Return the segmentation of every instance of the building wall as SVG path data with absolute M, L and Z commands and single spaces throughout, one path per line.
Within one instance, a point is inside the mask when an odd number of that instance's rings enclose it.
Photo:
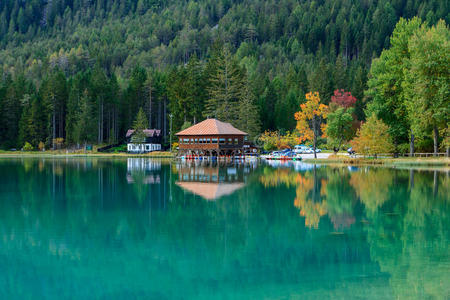
M 217 136 L 204 136 L 201 135 L 197 136 L 178 136 L 179 140 L 179 149 L 185 150 L 196 149 L 212 150 L 217 149 L 241 149 L 243 146 L 244 136 L 231 135 Z
M 140 153 L 145 152 L 160 151 L 161 149 L 161 144 L 152 144 L 148 143 L 142 144 L 128 143 L 127 146 L 127 151 L 130 152 L 135 152 Z

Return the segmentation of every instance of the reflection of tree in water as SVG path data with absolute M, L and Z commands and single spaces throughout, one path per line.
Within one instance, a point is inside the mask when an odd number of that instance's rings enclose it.
M 378 262 L 382 271 L 390 274 L 390 284 L 397 299 L 446 299 L 450 293 L 450 286 L 448 262 L 450 258 L 449 235 L 448 226 L 450 222 L 448 202 L 449 189 L 447 176 L 443 173 L 437 174 L 411 172 L 408 179 L 408 172 L 396 172 L 396 180 L 404 182 L 391 191 L 391 198 L 386 203 L 387 209 L 393 210 L 393 212 L 383 214 L 379 213 L 367 215 L 371 225 L 367 226 L 368 240 L 372 259 Z M 409 189 L 405 188 L 408 182 L 410 180 Z M 443 192 L 436 192 L 437 188 Z
M 313 227 L 317 229 L 321 217 L 327 213 L 327 202 L 323 199 L 324 193 L 324 188 L 326 184 L 325 178 L 319 181 L 316 169 L 312 172 L 307 172 L 303 174 L 295 172 L 289 169 L 272 169 L 266 168 L 263 175 L 259 178 L 265 187 L 275 187 L 282 184 L 288 187 L 292 186 L 296 186 L 296 196 L 294 200 L 294 206 L 298 208 L 301 216 L 305 217 L 305 225 L 309 227 Z
M 311 173 L 306 173 L 304 177 L 298 181 L 299 183 L 296 190 L 296 197 L 294 201 L 295 206 L 300 209 L 300 215 L 305 217 L 305 225 L 309 227 L 313 227 L 317 229 L 321 217 L 327 213 L 327 202 L 321 196 L 323 195 L 322 191 L 319 196 L 315 194 L 316 184 L 316 177 L 311 177 Z M 321 180 L 322 186 L 326 186 L 326 180 Z
M 363 168 L 358 171 L 351 174 L 350 183 L 355 190 L 357 195 L 365 206 L 368 212 L 375 213 L 387 200 L 389 196 L 389 191 L 393 181 L 393 171 L 385 168 Z
M 356 197 L 355 192 L 351 185 L 349 183 L 350 174 L 346 169 L 340 168 L 333 168 L 327 173 L 328 177 L 328 181 L 324 188 L 325 189 L 324 193 L 327 199 L 327 210 L 335 229 L 346 228 L 350 227 L 355 222 L 355 218 L 353 215 L 353 211 Z

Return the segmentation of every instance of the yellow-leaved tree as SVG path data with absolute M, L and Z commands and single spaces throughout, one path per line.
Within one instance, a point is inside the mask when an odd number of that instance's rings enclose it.
M 375 114 L 372 114 L 367 120 L 366 122 L 362 124 L 360 129 L 358 130 L 355 139 L 350 143 L 355 151 L 364 155 L 372 155 L 376 156 L 381 153 L 389 153 L 394 150 L 394 146 L 392 142 L 392 139 L 389 133 L 389 126 L 387 125 L 377 118 Z
M 287 131 L 283 136 L 279 131 L 266 131 L 258 138 L 264 145 L 264 150 L 269 151 L 277 149 L 292 149 L 295 145 L 298 139 L 296 132 L 292 132 Z
M 306 103 L 300 105 L 301 110 L 295 113 L 295 118 L 297 122 L 297 126 L 296 127 L 300 135 L 299 142 L 302 142 L 306 140 L 313 140 L 314 157 L 317 158 L 316 152 L 316 148 L 317 138 L 320 134 L 320 133 L 324 128 L 323 120 L 327 117 L 328 106 L 320 103 L 320 98 L 318 92 L 310 92 L 306 94 Z

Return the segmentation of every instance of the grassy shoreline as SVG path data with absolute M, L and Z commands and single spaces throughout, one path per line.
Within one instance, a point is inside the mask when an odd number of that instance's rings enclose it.
M 170 152 L 152 152 L 144 154 L 118 153 L 102 153 L 98 152 L 92 153 L 82 153 L 84 152 L 76 153 L 69 153 L 62 151 L 48 151 L 44 152 L 36 151 L 27 152 L 15 151 L 0 151 L 0 158 L 6 158 L 29 157 L 119 157 L 137 157 L 160 158 L 175 158 L 174 154 Z
M 338 157 L 340 156 L 332 156 L 325 159 L 305 159 L 304 162 L 324 163 L 328 163 L 350 165 L 373 165 L 396 166 L 435 166 L 450 167 L 450 158 L 444 157 L 411 158 L 407 157 L 399 158 L 376 158 L 378 159 L 370 158 L 353 158 L 346 156 Z
M 446 157 L 408 158 L 410 157 L 396 158 L 354 158 L 342 155 L 333 155 L 328 158 L 318 159 L 303 159 L 304 162 L 327 164 L 358 165 L 373 165 L 396 166 L 429 166 L 450 167 L 450 158 Z M 81 152 L 77 153 L 67 153 L 64 151 L 48 151 L 44 152 L 36 151 L 27 152 L 17 151 L 0 151 L 0 158 L 38 157 L 111 157 L 118 158 L 131 157 L 162 158 L 171 159 L 176 158 L 176 154 L 169 152 L 152 152 L 145 154 L 117 153 L 107 153 L 93 152 L 85 153 Z

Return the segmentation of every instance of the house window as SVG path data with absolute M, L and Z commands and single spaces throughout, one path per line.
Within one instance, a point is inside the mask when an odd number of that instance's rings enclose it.
M 219 144 L 225 144 L 226 139 L 224 138 L 219 138 Z
M 209 137 L 207 140 L 207 143 L 210 143 L 211 141 L 211 139 Z
M 212 143 L 213 143 L 217 144 L 218 140 L 217 138 L 212 138 Z
M 145 146 L 145 150 L 148 151 L 152 150 L 151 149 L 151 145 L 150 144 L 146 144 Z
M 186 145 L 187 144 L 189 143 L 189 139 L 185 139 L 187 138 L 183 139 L 183 141 Z
M 235 145 L 236 144 L 240 143 L 238 142 L 238 138 L 235 138 L 234 141 Z

